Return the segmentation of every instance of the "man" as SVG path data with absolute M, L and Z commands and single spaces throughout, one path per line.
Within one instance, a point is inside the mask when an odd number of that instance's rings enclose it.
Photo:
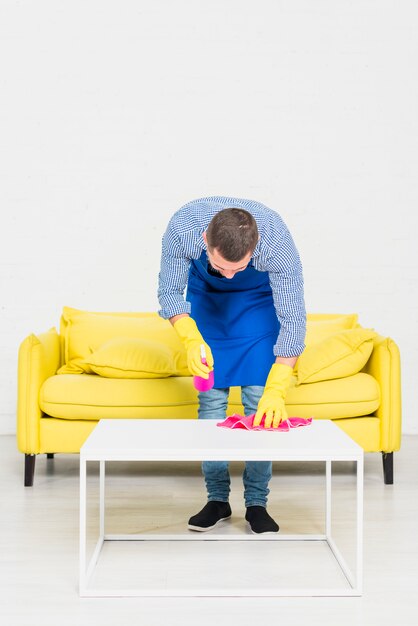
M 199 419 L 225 419 L 230 386 L 240 386 L 245 415 L 256 414 L 253 424 L 276 428 L 286 418 L 285 399 L 297 358 L 303 352 L 306 322 L 301 261 L 290 234 L 280 215 L 256 201 L 223 197 L 211 197 L 192 201 L 178 210 L 171 219 L 163 238 L 158 296 L 161 307 L 160 315 L 172 323 L 186 349 L 190 373 L 206 378 L 214 368 L 214 386 L 211 390 L 199 393 Z M 200 531 L 210 530 L 219 522 L 232 516 L 229 503 L 230 481 L 227 461 L 203 461 L 202 468 L 208 494 L 208 501 L 201 511 L 189 519 L 188 529 Z M 254 533 L 274 533 L 280 528 L 266 510 L 269 483 L 272 473 L 272 462 L 246 462 L 243 476 L 246 519 Z M 201 363 L 201 344 L 205 346 L 207 365 Z M 187 296 L 183 296 L 187 285 Z

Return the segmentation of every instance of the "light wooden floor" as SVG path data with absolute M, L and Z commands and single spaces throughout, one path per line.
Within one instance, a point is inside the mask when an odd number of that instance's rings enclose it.
M 37 457 L 34 488 L 23 488 L 23 456 L 17 452 L 14 437 L 4 436 L 0 438 L 1 473 L 0 478 L 0 623 L 8 626 L 27 625 L 156 625 L 212 626 L 268 624 L 324 626 L 347 625 L 416 626 L 418 618 L 418 437 L 404 436 L 402 450 L 395 455 L 395 485 L 383 485 L 380 455 L 365 455 L 365 504 L 364 595 L 360 598 L 215 598 L 132 598 L 80 599 L 78 595 L 78 457 L 74 455 L 57 455 L 54 460 Z M 108 465 L 107 479 L 108 532 L 142 532 L 157 528 L 164 532 L 184 531 L 188 517 L 204 505 L 205 496 L 199 463 L 125 464 Z M 215 543 L 193 544 L 193 555 L 178 561 L 178 578 L 192 576 L 215 576 L 217 561 L 223 574 L 227 568 L 231 577 L 236 571 L 242 584 L 248 589 L 292 576 L 315 577 L 326 563 L 310 550 L 293 556 L 290 550 L 283 550 L 274 569 L 267 560 L 265 544 L 229 544 L 220 552 Z M 283 533 L 322 532 L 324 506 L 323 464 L 276 464 L 271 484 L 269 511 L 279 522 Z M 354 500 L 355 480 L 352 463 L 340 464 L 334 476 L 334 528 L 342 548 L 349 553 L 353 546 L 352 524 L 353 516 L 345 512 Z M 104 554 L 109 571 L 101 576 L 119 576 L 118 567 L 125 566 L 124 577 L 134 577 L 133 586 L 143 574 L 136 545 L 126 543 L 122 549 Z M 233 518 L 226 528 L 238 532 L 246 532 L 242 497 L 241 464 L 231 465 Z M 97 472 L 94 466 L 89 475 L 90 515 L 97 514 Z M 156 576 L 166 557 L 161 551 L 149 569 L 149 576 Z

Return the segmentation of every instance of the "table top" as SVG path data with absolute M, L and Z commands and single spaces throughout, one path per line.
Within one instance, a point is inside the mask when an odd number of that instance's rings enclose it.
M 250 431 L 242 429 L 229 429 L 217 426 L 217 420 L 179 419 L 102 419 L 81 448 L 80 455 L 83 460 L 99 460 L 120 461 L 124 460 L 153 461 L 191 461 L 214 460 L 242 461 L 321 460 L 361 460 L 364 450 L 357 444 L 331 420 L 313 420 L 310 425 L 292 429 L 287 432 L 275 431 Z

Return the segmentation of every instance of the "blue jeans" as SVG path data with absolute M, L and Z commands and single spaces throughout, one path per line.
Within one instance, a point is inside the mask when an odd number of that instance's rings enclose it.
M 266 507 L 269 492 L 268 485 L 272 475 L 272 463 L 268 461 L 246 461 L 243 475 L 245 507 L 258 505 Z M 205 478 L 209 501 L 213 500 L 227 502 L 229 497 L 230 487 L 229 461 L 202 461 L 202 471 Z M 217 389 L 213 388 L 208 391 L 199 393 L 199 402 L 198 419 L 214 419 L 221 421 L 225 419 L 229 393 L 229 388 L 223 388 Z M 243 386 L 240 391 L 246 417 L 256 412 L 258 403 L 264 390 L 263 386 Z

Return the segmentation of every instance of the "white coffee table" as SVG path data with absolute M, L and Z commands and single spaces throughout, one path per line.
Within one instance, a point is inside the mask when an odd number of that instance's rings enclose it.
M 314 420 L 310 426 L 294 429 L 287 432 L 274 432 L 235 430 L 217 427 L 215 420 L 163 420 L 143 419 L 121 420 L 104 419 L 100 422 L 80 450 L 80 596 L 132 596 L 217 595 L 288 596 L 358 596 L 362 594 L 363 476 L 363 450 L 330 420 Z M 199 533 L 187 530 L 185 519 L 184 534 L 105 534 L 105 461 L 199 461 L 203 460 L 258 461 L 325 461 L 326 495 L 324 533 L 294 535 L 277 533 L 272 535 Z M 152 588 L 92 588 L 91 581 L 105 542 L 150 541 L 181 542 L 200 541 L 321 542 L 328 547 L 339 566 L 337 571 L 345 573 L 344 586 L 327 588 L 318 587 L 290 588 L 268 587 L 268 581 L 262 580 L 260 586 L 251 586 L 251 592 L 239 585 L 240 570 L 236 574 L 237 584 L 235 588 L 227 587 L 215 588 L 205 584 L 199 588 L 192 585 L 181 588 L 168 588 L 166 584 Z M 331 488 L 332 462 L 353 461 L 356 465 L 356 547 L 354 575 L 332 537 L 331 520 Z M 91 461 L 99 461 L 99 537 L 91 558 L 87 561 L 87 524 L 86 497 L 87 463 Z

